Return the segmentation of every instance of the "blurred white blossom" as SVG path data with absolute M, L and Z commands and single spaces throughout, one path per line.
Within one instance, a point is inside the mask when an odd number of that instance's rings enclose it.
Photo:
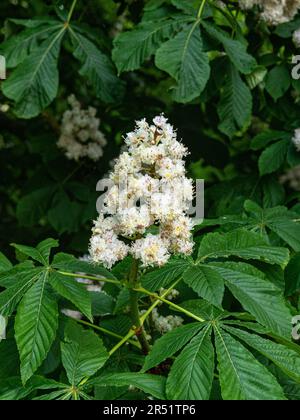
M 240 6 L 244 9 L 250 9 L 255 6 L 259 6 L 261 18 L 271 25 L 276 25 L 290 21 L 294 18 L 297 13 L 300 6 L 300 0 L 239 0 Z
M 296 148 L 296 150 L 300 152 L 300 128 L 299 128 L 295 130 L 294 135 L 292 139 L 292 141 L 294 144 Z
M 99 160 L 103 155 L 103 148 L 107 143 L 105 136 L 99 129 L 100 121 L 96 116 L 96 109 L 90 106 L 87 110 L 80 108 L 82 107 L 73 94 L 67 99 L 71 109 L 66 111 L 65 112 L 62 119 L 61 130 L 61 135 L 58 142 L 58 147 L 64 150 L 67 158 L 73 160 L 77 161 L 81 158 L 86 157 L 94 161 Z

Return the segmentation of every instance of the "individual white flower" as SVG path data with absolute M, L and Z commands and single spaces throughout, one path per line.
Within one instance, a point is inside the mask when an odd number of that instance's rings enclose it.
M 132 207 L 128 209 L 121 210 L 118 214 L 117 218 L 119 223 L 119 230 L 122 235 L 127 236 L 131 236 L 138 233 L 141 234 L 145 233 L 146 228 L 147 228 L 153 224 L 153 220 L 150 214 L 149 208 L 145 204 L 139 208 L 135 207 Z
M 184 176 L 185 172 L 185 168 L 184 163 L 182 160 L 176 160 L 169 158 L 163 158 L 156 163 L 156 171 L 159 176 L 167 180 Z
M 71 107 L 71 110 L 67 110 L 63 115 L 61 127 L 61 135 L 57 143 L 58 147 L 64 150 L 67 158 L 73 160 L 77 161 L 81 158 L 86 157 L 94 161 L 99 160 L 103 155 L 103 147 L 107 144 L 104 134 L 99 130 L 100 120 L 94 116 L 96 116 L 96 108 L 90 107 L 86 110 L 82 109 L 80 104 L 74 95 L 72 95 L 68 98 L 68 102 Z
M 148 234 L 145 238 L 139 239 L 135 241 L 131 248 L 131 253 L 136 259 L 141 260 L 143 266 L 163 266 L 168 260 L 170 256 L 168 251 L 167 244 L 159 235 Z
M 94 260 L 110 267 L 125 254 L 129 253 L 142 262 L 143 267 L 165 265 L 172 253 L 191 254 L 193 247 L 193 243 L 191 234 L 192 224 L 187 217 L 186 213 L 193 198 L 194 190 L 192 183 L 185 175 L 185 166 L 182 158 L 187 155 L 187 148 L 176 139 L 176 132 L 162 115 L 155 118 L 150 125 L 144 118 L 136 123 L 136 129 L 125 137 L 126 149 L 115 162 L 115 166 L 110 175 L 110 180 L 113 184 L 104 198 L 101 213 L 94 226 L 90 249 Z M 153 226 L 159 233 L 155 235 L 147 230 Z M 113 254 L 118 251 L 118 256 L 114 258 Z M 120 243 L 125 245 L 119 251 Z M 105 245 L 111 249 L 105 251 Z
M 295 130 L 294 135 L 292 139 L 292 141 L 294 144 L 298 152 L 299 151 L 300 153 L 300 128 L 299 128 Z
M 127 256 L 128 252 L 128 247 L 125 243 L 118 239 L 116 235 L 112 232 L 107 232 L 101 235 L 93 235 L 90 241 L 90 253 L 91 257 L 94 262 L 102 263 L 105 267 L 110 268 L 118 261 L 122 260 Z

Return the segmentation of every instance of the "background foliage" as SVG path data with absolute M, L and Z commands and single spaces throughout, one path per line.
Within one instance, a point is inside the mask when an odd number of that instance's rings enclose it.
M 293 31 L 299 27 L 300 19 L 270 29 L 254 14 L 241 12 L 236 1 L 227 2 L 224 8 L 216 1 L 158 0 L 95 0 L 88 2 L 47 2 L 36 0 L 29 3 L 2 1 L 0 7 L 2 38 L 0 53 L 7 58 L 8 78 L 1 85 L 0 184 L 0 311 L 8 320 L 8 339 L 0 341 L 0 399 L 133 399 L 153 397 L 160 399 L 300 399 L 300 347 L 291 340 L 291 317 L 299 313 L 300 267 L 300 193 L 279 182 L 279 175 L 300 164 L 300 157 L 291 141 L 294 130 L 300 126 L 299 107 L 300 83 L 290 77 L 292 56 L 298 53 L 291 40 Z M 132 130 L 134 120 L 152 117 L 162 112 L 166 114 L 191 152 L 188 161 L 189 176 L 206 180 L 206 220 L 195 228 L 196 251 L 190 260 L 175 258 L 162 269 L 143 272 L 139 293 L 141 309 L 158 303 L 156 291 L 176 287 L 181 292 L 175 303 L 165 302 L 164 314 L 177 313 L 184 317 L 184 325 L 162 336 L 154 332 L 151 352 L 146 356 L 141 352 L 126 309 L 128 302 L 127 281 L 130 262 L 128 258 L 110 271 L 76 259 L 87 252 L 92 220 L 96 217 L 96 184 L 110 169 L 110 161 L 119 154 L 123 134 Z M 98 161 L 69 161 L 57 147 L 62 114 L 67 108 L 66 98 L 74 92 L 84 106 L 95 105 L 102 122 L 101 128 L 108 140 L 104 157 Z M 107 278 L 102 293 L 89 292 L 73 279 L 83 272 L 92 279 Z M 71 321 L 60 312 L 65 307 L 79 310 L 84 317 L 82 322 Z M 118 345 L 127 336 L 128 345 Z

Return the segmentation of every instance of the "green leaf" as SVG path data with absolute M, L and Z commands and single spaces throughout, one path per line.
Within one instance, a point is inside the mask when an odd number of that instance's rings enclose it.
M 231 137 L 239 130 L 243 128 L 250 119 L 252 110 L 252 98 L 250 90 L 241 78 L 238 72 L 233 65 L 230 65 L 227 75 L 226 83 L 223 91 L 221 95 L 221 99 L 218 105 L 218 114 L 221 122 L 219 125 L 220 130 L 229 137 Z
M 7 80 L 2 83 L 2 90 L 5 96 L 15 101 L 15 112 L 18 117 L 28 119 L 36 116 L 53 101 L 57 94 L 59 74 L 58 73 L 57 64 L 61 43 L 65 31 L 64 27 L 56 32 L 41 44 L 39 48 L 33 51 L 12 73 Z
M 165 387 L 166 379 L 162 376 L 140 373 L 131 372 L 127 373 L 116 373 L 103 375 L 89 382 L 97 386 L 116 386 L 120 387 L 125 386 L 133 386 L 143 391 L 147 394 L 151 395 L 158 399 L 165 400 Z
M 263 238 L 259 234 L 248 231 L 245 229 L 238 229 L 231 232 L 223 234 L 217 233 L 210 233 L 204 237 L 200 245 L 198 258 L 202 261 L 208 258 L 216 258 L 234 256 L 248 260 L 249 259 L 254 259 L 266 262 L 272 264 L 277 264 L 284 268 L 289 263 L 289 252 L 287 248 L 273 247 L 267 244 Z
M 69 382 L 73 386 L 77 386 L 83 378 L 90 377 L 94 375 L 105 363 L 109 356 L 104 346 L 102 341 L 93 331 L 84 329 L 73 321 L 69 321 L 65 329 L 65 342 L 61 344 L 62 358 L 62 362 L 67 374 Z
M 247 200 L 244 205 L 245 209 L 251 215 L 246 223 L 248 228 L 257 230 L 263 234 L 265 228 L 267 227 L 275 233 L 297 252 L 300 251 L 300 225 L 298 221 L 298 215 L 290 211 L 285 207 L 279 206 L 269 209 L 263 209 L 256 203 L 250 200 Z
M 267 368 L 260 364 L 252 354 L 243 346 L 229 335 L 216 326 L 215 328 L 217 353 L 218 357 L 218 367 L 223 400 L 284 400 L 286 399 L 280 386 Z
M 290 219 L 286 218 L 280 219 L 268 222 L 267 226 L 281 238 L 290 246 L 295 250 L 293 251 L 300 252 L 300 224 Z
M 203 299 L 192 299 L 182 302 L 180 302 L 180 307 L 181 307 L 189 311 L 195 315 L 205 320 L 206 321 L 215 321 L 224 317 L 227 313 L 221 309 L 214 306 Z
M 289 133 L 282 131 L 270 130 L 266 130 L 268 131 L 264 131 L 253 138 L 251 142 L 251 149 L 254 150 L 259 150 L 264 148 L 270 144 L 278 140 L 289 139 L 291 137 Z
M 103 102 L 110 103 L 114 103 L 122 97 L 124 90 L 123 82 L 116 76 L 114 67 L 108 56 L 103 53 L 88 39 L 78 32 L 70 29 L 73 44 L 75 48 L 73 52 L 74 56 L 83 64 L 80 70 L 80 74 L 89 80 L 97 97 L 101 99 Z
M 38 26 L 28 28 L 16 35 L 11 36 L 8 40 L 1 44 L 0 51 L 5 56 L 7 68 L 14 68 L 25 60 L 33 51 L 38 49 L 40 42 L 50 37 L 60 29 L 63 27 L 62 23 L 58 21 L 52 21 L 41 21 Z
M 285 273 L 285 277 L 286 291 L 287 296 L 290 296 L 296 292 L 300 290 L 300 253 L 296 253 L 298 254 L 294 255 L 286 269 Z
M 43 275 L 44 271 L 39 268 L 34 269 L 30 269 L 18 270 L 18 271 L 14 269 L 6 273 L 10 283 L 11 279 L 11 271 L 15 280 L 13 284 L 8 286 L 8 287 L 4 292 L 0 293 L 0 314 L 5 317 L 11 315 L 20 301 L 31 286 Z M 0 283 L 3 284 L 3 282 Z
M 227 286 L 235 297 L 236 297 L 246 310 L 256 317 L 257 321 L 279 335 L 290 338 L 291 332 L 291 315 L 284 301 L 281 291 L 270 282 L 266 280 L 261 272 L 248 264 L 242 263 L 213 263 L 208 265 L 214 268 L 223 278 Z
M 92 303 L 92 315 L 95 316 L 102 316 L 110 314 L 113 314 L 115 305 L 115 301 L 113 297 L 112 297 L 108 294 L 104 292 L 100 292 L 96 291 L 98 292 L 91 292 L 89 293 L 91 297 Z M 126 289 L 121 289 L 124 290 Z
M 86 288 L 83 284 L 78 283 L 74 277 L 71 278 L 60 274 L 52 270 L 49 277 L 49 281 L 52 287 L 62 296 L 73 303 L 88 319 L 92 321 L 93 317 L 91 311 L 91 300 L 90 295 Z
M 300 355 L 294 351 L 281 344 L 275 343 L 269 340 L 267 340 L 258 336 L 239 329 L 226 326 L 225 328 L 229 333 L 234 335 L 243 341 L 248 345 L 262 354 L 273 362 L 277 366 L 282 370 L 290 377 L 300 382 Z
M 114 61 L 118 69 L 119 73 L 127 71 L 132 71 L 140 68 L 144 61 L 151 57 L 161 45 L 165 41 L 172 37 L 180 28 L 180 26 L 187 20 L 181 19 L 176 20 L 170 19 L 161 19 L 163 20 L 146 22 L 139 25 L 134 29 L 130 31 L 122 33 L 114 40 L 114 47 L 112 55 Z
M 291 83 L 291 77 L 290 72 L 288 68 L 285 64 L 280 64 L 272 69 L 268 74 L 266 78 L 266 84 L 265 86 L 267 91 L 272 97 L 276 101 L 284 95 L 289 88 Z
M 221 307 L 224 293 L 224 282 L 221 276 L 215 271 L 210 268 L 203 265 L 193 265 L 188 269 L 184 272 L 183 276 L 184 282 L 188 285 L 201 297 L 205 299 L 209 302 L 216 306 Z
M 196 24 L 190 24 L 172 39 L 163 44 L 156 53 L 156 63 L 157 67 L 169 73 L 177 82 L 177 87 L 175 87 L 173 94 L 174 100 L 179 102 L 186 103 L 194 99 L 200 95 L 204 89 L 208 81 L 210 74 L 210 67 L 207 53 L 203 51 L 203 44 L 200 31 Z
M 38 244 L 36 248 L 31 247 L 23 245 L 13 244 L 12 244 L 17 250 L 26 255 L 41 263 L 43 265 L 48 266 L 49 264 L 49 260 L 51 249 L 58 246 L 58 241 L 50 238 L 45 240 Z
M 52 267 L 58 270 L 67 272 L 72 273 L 76 273 L 76 272 L 89 275 L 98 276 L 100 281 L 102 278 L 117 280 L 115 276 L 109 271 L 103 267 L 99 265 L 92 264 L 91 262 L 83 261 L 76 259 L 73 255 L 63 253 L 59 253 L 55 255 L 53 260 Z
M 282 140 L 275 143 L 270 146 L 264 150 L 259 159 L 259 170 L 261 176 L 271 173 L 275 172 L 277 170 L 284 164 L 288 150 L 289 146 L 289 142 L 286 140 Z
M 209 35 L 221 43 L 222 43 L 226 53 L 236 69 L 242 73 L 247 74 L 251 73 L 254 69 L 256 65 L 256 60 L 252 56 L 248 54 L 246 50 L 246 46 L 238 40 L 234 40 L 224 31 L 218 27 L 211 24 L 205 21 L 200 22 Z
M 208 400 L 209 398 L 212 386 L 214 370 L 214 349 L 211 340 L 211 326 L 208 326 L 195 337 L 192 340 L 184 349 L 176 359 L 172 367 L 168 377 L 166 390 L 168 399 L 175 400 Z
M 11 263 L 5 255 L 1 252 L 0 253 L 0 273 L 3 272 L 10 270 L 13 267 Z
M 55 338 L 58 322 L 58 310 L 56 301 L 52 297 L 47 288 L 48 272 L 45 270 L 36 283 L 27 292 L 19 305 L 15 322 L 15 330 L 16 340 L 20 355 L 21 367 L 21 373 L 22 381 L 25 385 L 27 381 L 41 365 L 48 353 Z
M 186 324 L 188 325 L 181 326 L 167 333 L 161 337 L 157 340 L 155 342 L 150 352 L 146 357 L 144 365 L 142 371 L 145 372 L 158 365 L 166 359 L 171 357 L 181 349 L 186 343 L 190 341 L 193 336 L 202 329 L 205 324 L 202 325 L 199 323 Z
M 156 269 L 144 275 L 141 280 L 144 287 L 151 291 L 155 291 L 163 287 L 167 286 L 181 277 L 184 271 L 188 268 L 190 264 L 189 264 L 188 260 L 177 258 L 171 260 L 164 266 L 162 268 Z

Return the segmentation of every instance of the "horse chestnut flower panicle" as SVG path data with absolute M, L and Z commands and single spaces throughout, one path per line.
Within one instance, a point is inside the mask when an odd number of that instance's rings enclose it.
M 90 253 L 93 261 L 109 268 L 129 254 L 141 262 L 144 267 L 153 266 L 161 266 L 166 264 L 172 254 L 179 254 L 190 255 L 193 249 L 192 229 L 193 225 L 192 220 L 186 215 L 194 195 L 193 181 L 185 176 L 185 164 L 183 159 L 188 153 L 187 148 L 177 140 L 177 134 L 166 118 L 162 115 L 154 118 L 153 124 L 148 124 L 145 119 L 137 122 L 135 130 L 127 134 L 125 138 L 127 150 L 122 153 L 116 161 L 110 179 L 112 185 L 105 197 L 99 217 L 95 222 L 90 243 Z M 149 227 L 153 227 L 150 233 Z

